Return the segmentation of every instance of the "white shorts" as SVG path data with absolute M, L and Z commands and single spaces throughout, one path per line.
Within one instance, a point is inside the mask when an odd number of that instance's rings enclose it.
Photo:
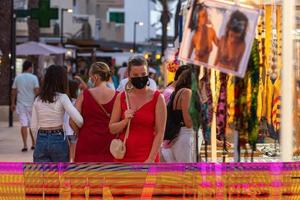
M 192 162 L 196 162 L 196 154 L 195 135 L 195 131 L 191 128 L 182 127 L 178 136 L 170 148 L 162 148 L 162 154 L 165 161 L 169 163 L 172 162 L 182 162 L 187 163 Z
M 30 127 L 30 123 L 32 114 L 32 107 L 30 106 L 26 106 L 18 104 L 16 107 L 16 113 L 18 114 L 19 120 L 21 124 L 22 127 Z

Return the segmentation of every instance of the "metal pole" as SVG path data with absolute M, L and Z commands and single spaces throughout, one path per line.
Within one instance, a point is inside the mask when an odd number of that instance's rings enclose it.
M 133 42 L 133 52 L 136 53 L 136 26 L 137 22 L 134 22 L 134 30 L 133 37 L 134 35 Z
M 14 1 L 11 1 L 11 16 L 12 14 L 11 21 L 11 43 L 10 62 L 10 76 L 9 81 L 10 79 L 9 90 L 9 103 L 11 106 L 11 89 L 15 75 L 16 75 L 16 68 L 15 64 L 16 54 L 16 15 L 14 11 Z M 9 127 L 13 127 L 13 113 L 11 109 L 11 107 L 9 107 Z
M 63 25 L 64 27 L 63 20 L 64 10 L 62 7 L 61 12 L 61 29 L 60 42 L 63 47 L 63 40 L 64 36 L 63 33 L 64 35 L 63 28 L 64 28 Z
M 292 161 L 293 151 L 293 133 L 294 125 L 293 114 L 294 86 L 294 82 L 295 82 L 293 74 L 295 73 L 294 68 L 294 43 L 293 45 L 295 26 L 295 0 L 282 0 L 283 8 L 283 12 L 282 10 L 283 18 L 283 29 L 283 37 L 282 62 L 282 82 L 281 89 L 282 99 L 281 128 L 280 133 L 281 157 L 281 161 L 286 162 Z

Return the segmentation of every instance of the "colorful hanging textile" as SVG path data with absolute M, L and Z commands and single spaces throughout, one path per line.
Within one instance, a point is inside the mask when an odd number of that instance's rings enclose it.
M 235 128 L 239 133 L 239 146 L 245 148 L 246 146 L 247 141 L 255 151 L 258 134 L 258 128 L 257 105 L 257 98 L 259 87 L 259 55 L 257 41 L 254 41 L 250 57 L 246 74 L 244 78 L 236 78 L 235 87 Z M 248 104 L 247 102 L 247 97 L 251 98 Z M 250 87 L 250 93 L 248 91 Z
M 219 140 L 223 140 L 225 137 L 227 121 L 227 89 L 228 75 L 224 74 L 225 73 L 220 73 L 219 79 L 220 81 L 220 91 L 218 101 L 216 117 L 217 129 L 217 139 Z
M 199 101 L 198 86 L 198 82 L 196 78 L 196 71 L 195 67 L 197 67 L 198 66 L 193 66 L 193 71 L 191 76 L 192 83 L 191 85 L 192 95 L 190 103 L 189 112 L 192 119 L 193 125 L 194 130 L 198 131 L 200 124 L 200 105 Z
M 201 117 L 201 126 L 203 133 L 204 139 L 207 144 L 210 144 L 211 136 L 211 126 L 213 113 L 213 109 L 212 105 L 213 103 L 213 99 L 211 90 L 210 77 L 210 73 L 211 73 L 210 69 L 204 68 L 203 67 L 204 73 L 203 77 L 200 81 L 200 85 L 199 87 L 200 93 L 201 113 L 200 111 Z
M 258 44 L 256 40 L 255 40 L 253 44 L 253 45 L 248 66 L 248 70 L 251 86 L 251 93 L 250 91 L 251 97 L 251 101 L 249 117 L 248 122 L 248 137 L 249 143 L 252 148 L 252 150 L 256 150 L 256 145 L 258 137 L 259 119 L 257 115 L 258 94 L 259 90 L 259 53 Z

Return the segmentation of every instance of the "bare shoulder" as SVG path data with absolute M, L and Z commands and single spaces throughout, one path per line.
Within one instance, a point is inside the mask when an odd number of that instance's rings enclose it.
M 182 90 L 182 94 L 181 98 L 184 99 L 189 98 L 192 94 L 192 90 L 188 88 L 183 88 Z
M 154 90 L 148 87 L 147 89 L 147 93 L 152 96 L 155 94 L 156 90 Z
M 160 93 L 158 96 L 158 101 L 161 101 L 165 102 L 165 98 L 164 98 L 163 94 Z

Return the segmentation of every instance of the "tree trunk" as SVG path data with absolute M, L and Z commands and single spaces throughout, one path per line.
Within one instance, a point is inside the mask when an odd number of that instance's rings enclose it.
M 168 43 L 168 36 L 167 31 L 168 33 L 167 27 L 170 20 L 170 13 L 168 7 L 168 0 L 161 0 L 161 2 L 163 9 L 160 21 L 161 21 L 162 25 L 162 36 L 161 41 L 162 45 L 161 50 L 161 55 L 164 56 L 164 52 L 167 47 Z
M 40 30 L 38 22 L 38 20 L 28 19 L 28 27 L 29 41 L 34 41 L 39 42 L 40 36 Z M 42 66 L 39 66 L 38 57 L 39 56 L 30 56 L 30 60 L 31 60 L 34 66 L 34 74 L 36 74 L 41 80 L 42 72 Z M 39 4 L 39 0 L 28 0 L 28 9 L 34 8 L 38 8 Z
M 181 0 L 178 0 L 177 7 L 176 5 L 175 20 L 175 26 L 174 24 L 175 29 L 174 32 L 175 30 L 174 36 L 174 40 L 176 40 L 179 34 L 179 16 L 181 9 Z
M 2 59 L 0 65 L 0 97 L 0 105 L 9 105 L 10 74 L 10 60 L 9 55 L 11 52 L 11 35 L 12 15 L 11 11 L 12 1 L 14 0 L 0 0 L 0 31 L 0 49 L 2 52 Z

